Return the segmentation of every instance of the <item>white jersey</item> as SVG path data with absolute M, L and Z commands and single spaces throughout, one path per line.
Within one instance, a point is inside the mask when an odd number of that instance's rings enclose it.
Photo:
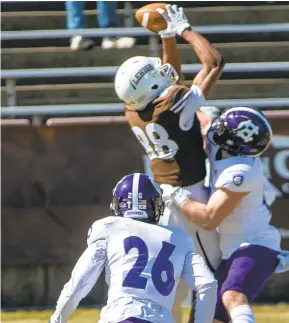
M 196 290 L 197 294 L 196 318 L 195 323 L 211 322 L 213 318 L 216 299 L 216 281 L 200 256 L 194 252 L 194 246 L 192 238 L 182 230 L 174 227 L 164 227 L 145 223 L 131 219 L 112 216 L 95 222 L 89 231 L 88 238 L 88 247 L 75 266 L 70 280 L 65 286 L 58 301 L 56 310 L 50 321 L 61 323 L 66 321 L 79 302 L 93 287 L 104 267 L 106 281 L 108 285 L 108 298 L 107 305 L 102 309 L 99 323 L 118 322 L 130 317 L 134 317 L 144 319 L 154 323 L 172 323 L 173 319 L 170 313 L 174 300 L 176 287 L 181 276 L 191 288 Z
M 232 253 L 240 247 L 252 244 L 261 245 L 278 251 L 280 247 L 280 235 L 277 229 L 269 224 L 271 219 L 271 212 L 265 200 L 265 196 L 264 192 L 265 186 L 265 179 L 259 158 L 233 157 L 229 158 L 215 161 L 214 169 L 214 173 L 212 181 L 212 193 L 217 189 L 222 187 L 234 192 L 250 192 L 241 201 L 231 214 L 222 221 L 218 228 L 220 236 L 220 243 L 223 259 L 229 258 Z
M 163 216 L 160 219 L 160 224 L 166 226 L 168 225 L 180 228 L 189 234 L 193 239 L 196 251 L 199 254 L 205 259 L 207 264 L 213 273 L 217 269 L 221 261 L 221 251 L 219 247 L 219 237 L 216 231 L 217 230 L 209 231 L 206 230 L 194 223 L 190 221 L 184 213 L 180 210 L 181 209 L 172 202 L 170 206 L 165 208 Z M 202 182 L 189 186 L 184 187 L 187 192 L 187 197 L 200 203 L 207 204 L 209 198 L 208 189 L 204 186 L 204 182 Z

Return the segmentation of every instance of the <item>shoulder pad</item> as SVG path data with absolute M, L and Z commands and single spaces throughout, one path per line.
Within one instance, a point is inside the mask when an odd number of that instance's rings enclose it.
M 231 191 L 236 192 L 247 192 L 251 191 L 254 186 L 254 184 L 258 179 L 254 173 L 253 169 L 250 165 L 242 164 L 238 164 L 229 167 L 224 170 L 218 177 L 215 184 L 215 188 L 225 188 Z
M 87 242 L 88 246 L 98 240 L 103 240 L 107 239 L 108 235 L 108 227 L 117 220 L 116 217 L 111 216 L 100 220 L 95 221 L 92 225 L 88 231 L 87 238 Z

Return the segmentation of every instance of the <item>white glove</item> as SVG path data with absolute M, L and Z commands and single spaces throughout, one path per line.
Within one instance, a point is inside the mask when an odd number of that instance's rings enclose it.
M 187 199 L 190 192 L 184 188 L 177 186 L 178 187 L 174 187 L 168 184 L 161 184 L 160 187 L 162 190 L 162 198 L 166 207 L 170 207 L 172 203 L 176 204 L 179 207 L 183 204 L 186 199 Z
M 172 203 L 172 199 L 171 195 L 174 191 L 176 188 L 175 189 L 172 185 L 166 184 L 161 184 L 160 187 L 162 191 L 162 199 L 165 205 L 165 207 L 170 207 Z
M 161 8 L 157 8 L 156 11 L 162 15 L 167 22 L 167 29 L 163 30 L 158 33 L 161 37 L 162 38 L 169 38 L 174 37 L 177 33 L 180 37 L 182 33 L 186 28 L 190 27 L 190 25 L 182 7 L 178 8 L 177 4 L 172 6 L 170 5 L 166 5 L 165 8 L 166 6 L 167 13 Z

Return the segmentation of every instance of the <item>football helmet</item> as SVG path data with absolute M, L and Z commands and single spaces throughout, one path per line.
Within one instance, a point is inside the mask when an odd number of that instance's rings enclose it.
M 222 150 L 226 151 L 229 155 L 236 156 L 255 157 L 259 156 L 266 151 L 270 144 L 272 136 L 272 130 L 269 122 L 260 110 L 247 107 L 235 107 L 227 110 L 218 118 L 213 121 L 207 135 L 208 139 L 212 139 L 215 144 L 219 145 Z
M 113 199 L 110 207 L 114 215 L 129 218 L 138 219 L 147 222 L 156 223 L 163 212 L 164 207 L 159 186 L 147 175 L 140 173 L 133 173 L 135 174 L 130 174 L 124 177 L 118 182 L 113 191 Z
M 179 77 L 174 67 L 170 64 L 161 64 L 161 59 L 159 58 L 136 56 L 125 61 L 119 68 L 115 77 L 115 91 L 120 100 L 131 106 L 134 110 L 139 111 L 144 110 L 147 104 L 153 100 L 165 89 L 175 84 Z

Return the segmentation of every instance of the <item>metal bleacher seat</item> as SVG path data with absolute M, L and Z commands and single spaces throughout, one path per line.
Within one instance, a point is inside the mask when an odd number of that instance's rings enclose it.
M 111 99 L 112 95 L 104 95 L 102 89 L 107 89 L 107 93 L 113 92 L 112 80 L 117 68 L 119 61 L 112 56 L 110 60 L 117 63 L 112 65 L 104 66 L 106 61 L 100 66 L 90 67 L 90 64 L 77 67 L 63 67 L 56 59 L 57 68 L 44 68 L 40 67 L 34 68 L 27 68 L 27 63 L 10 62 L 4 60 L 1 77 L 6 86 L 2 88 L 2 93 L 6 94 L 6 107 L 2 109 L 2 117 L 41 115 L 93 114 L 98 115 L 122 114 L 122 108 L 115 96 Z M 282 89 L 271 93 L 267 92 L 268 98 L 263 94 L 259 97 L 255 95 L 248 98 L 232 97 L 223 90 L 219 96 L 214 97 L 207 104 L 223 107 L 235 105 L 252 105 L 262 108 L 289 109 L 289 65 L 288 56 L 284 56 L 284 52 L 289 54 L 289 42 L 282 39 L 289 40 L 287 36 L 282 37 L 280 42 L 246 43 L 243 48 L 257 44 L 254 53 L 258 52 L 262 53 L 262 48 L 266 49 L 267 56 L 258 55 L 258 59 L 267 61 L 251 62 L 249 57 L 240 62 L 227 62 L 224 72 L 226 80 L 220 80 L 219 88 L 228 86 L 229 82 L 238 86 L 239 80 L 242 88 L 242 79 L 248 78 L 254 81 L 261 88 L 263 84 L 266 92 L 266 85 L 271 79 L 274 90 Z M 202 34 L 212 36 L 237 37 L 243 35 L 245 40 L 250 34 L 255 40 L 258 35 L 270 35 L 269 39 L 274 38 L 274 35 L 289 35 L 289 23 L 274 23 L 270 22 L 265 24 L 222 24 L 193 27 Z M 3 31 L 1 35 L 3 41 L 8 43 L 8 49 L 4 49 L 4 55 L 13 55 L 17 58 L 26 53 L 31 56 L 40 54 L 49 60 L 49 54 L 38 47 L 26 50 L 17 48 L 9 50 L 9 41 L 36 41 L 66 39 L 74 35 L 73 31 L 61 29 L 54 30 L 39 30 Z M 134 53 L 141 49 L 151 55 L 159 55 L 160 49 L 158 37 L 143 28 L 130 28 L 92 29 L 79 30 L 77 34 L 89 37 L 118 36 L 132 36 L 148 39 L 148 46 L 141 45 L 135 49 Z M 42 89 L 50 96 L 51 82 L 57 85 L 59 83 L 64 93 L 75 88 L 79 93 L 79 97 L 64 105 L 61 104 L 64 97 L 56 98 L 49 106 L 36 92 Z M 221 48 L 221 52 L 227 50 L 229 58 L 235 58 L 238 51 L 242 47 L 237 43 L 215 44 Z M 183 74 L 190 77 L 200 69 L 200 65 L 191 63 L 182 65 Z M 25 101 L 17 107 L 17 95 L 25 92 L 24 88 L 28 91 L 35 90 L 35 97 Z M 91 95 L 89 99 L 83 93 L 91 88 L 103 93 L 95 97 Z M 90 54 L 78 53 L 78 57 L 91 58 L 95 54 L 91 52 Z M 280 52 L 272 62 L 269 55 L 273 50 L 277 53 L 280 48 Z M 185 60 L 187 60 L 185 52 L 187 45 L 180 45 L 184 54 Z M 73 88 L 76 81 L 87 85 L 85 89 L 79 84 Z M 245 83 L 247 90 L 254 82 L 250 81 Z M 67 52 L 62 51 L 65 60 L 66 55 L 73 55 Z M 127 56 L 128 52 L 120 51 L 121 55 Z M 56 47 L 55 53 L 60 52 L 60 47 Z M 282 7 L 289 12 L 289 6 Z M 103 78 L 108 82 L 102 83 Z M 76 56 L 72 61 L 76 62 Z M 20 66 L 26 68 L 14 68 Z M 62 83 L 68 80 L 67 84 Z M 39 58 L 42 63 L 46 63 Z M 7 62 L 8 70 L 5 66 Z M 52 102 L 48 98 L 48 103 Z M 42 88 L 39 84 L 43 84 Z

